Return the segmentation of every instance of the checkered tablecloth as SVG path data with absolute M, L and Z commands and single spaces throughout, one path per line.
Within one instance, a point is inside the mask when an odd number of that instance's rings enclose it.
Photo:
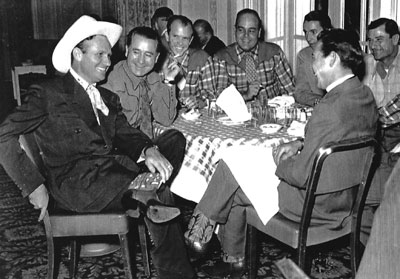
M 239 125 L 231 126 L 224 125 L 219 121 L 208 116 L 206 111 L 202 111 L 202 114 L 196 121 L 186 120 L 180 115 L 170 127 L 165 127 L 157 123 L 154 124 L 155 136 L 169 129 L 176 129 L 182 132 L 186 138 L 187 142 L 186 151 L 182 167 L 177 177 L 171 187 L 172 191 L 190 200 L 198 202 L 201 191 L 193 198 L 190 193 L 182 193 L 181 189 L 191 188 L 196 183 L 193 179 L 204 179 L 200 184 L 205 189 L 216 167 L 216 163 L 220 159 L 219 155 L 222 150 L 226 151 L 228 147 L 235 146 L 246 145 L 270 147 L 285 142 L 289 141 L 294 138 L 286 133 L 284 129 L 274 134 L 263 134 L 259 128 L 252 127 L 249 123 Z M 176 185 L 178 184 L 186 184 L 184 185 Z

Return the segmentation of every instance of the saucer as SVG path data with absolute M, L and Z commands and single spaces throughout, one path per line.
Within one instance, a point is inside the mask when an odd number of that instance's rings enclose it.
M 263 133 L 270 134 L 278 132 L 282 127 L 282 125 L 273 123 L 266 123 L 268 124 L 263 124 L 259 126 L 259 127 Z

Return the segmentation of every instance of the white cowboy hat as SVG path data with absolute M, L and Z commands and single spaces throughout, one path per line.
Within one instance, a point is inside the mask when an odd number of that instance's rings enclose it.
M 113 23 L 102 21 L 98 21 L 93 18 L 89 16 L 83 15 L 76 21 L 73 24 L 66 32 L 58 43 L 53 52 L 52 59 L 53 64 L 56 70 L 62 73 L 67 73 L 71 66 L 71 53 L 74 47 L 80 42 L 86 38 L 95 35 L 102 35 L 106 36 L 112 47 L 117 42 L 121 34 L 122 30 L 121 26 Z

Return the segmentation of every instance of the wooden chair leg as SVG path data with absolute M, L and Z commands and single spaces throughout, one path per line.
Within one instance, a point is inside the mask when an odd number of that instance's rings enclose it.
M 150 275 L 150 268 L 148 251 L 147 242 L 146 229 L 145 224 L 141 221 L 139 221 L 138 226 L 139 240 L 141 248 L 143 265 L 144 267 L 145 274 L 148 278 Z
M 127 234 L 119 234 L 119 239 L 121 248 L 121 252 L 124 266 L 124 270 L 126 278 L 129 279 L 133 279 L 131 262 L 129 250 L 129 247 Z
M 55 249 L 54 244 L 51 227 L 50 220 L 49 216 L 47 211 L 46 211 L 44 219 L 44 223 L 46 235 L 47 245 L 48 265 L 47 279 L 54 279 L 55 255 Z
M 69 262 L 69 267 L 70 277 L 75 279 L 76 275 L 78 260 L 78 254 L 79 252 L 77 248 L 77 241 L 74 239 L 73 238 L 70 242 Z
M 257 275 L 257 229 L 250 225 L 248 225 L 248 230 L 247 249 L 247 253 L 248 263 L 247 261 L 249 271 L 248 274 L 249 274 L 248 278 L 251 279 L 255 279 Z

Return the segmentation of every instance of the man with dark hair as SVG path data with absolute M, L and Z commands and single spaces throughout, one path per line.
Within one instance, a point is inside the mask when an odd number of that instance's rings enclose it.
M 168 59 L 177 63 L 180 68 L 180 72 L 175 79 L 168 82 L 177 86 L 179 100 L 181 105 L 189 109 L 201 108 L 205 106 L 206 100 L 209 96 L 215 96 L 217 91 L 216 82 L 212 57 L 207 54 L 204 50 L 190 48 L 189 46 L 193 39 L 193 29 L 191 20 L 184 16 L 180 15 L 174 15 L 169 18 L 167 25 L 167 38 L 169 45 L 170 51 Z
M 107 83 L 103 86 L 119 96 L 123 112 L 131 126 L 140 130 L 151 138 L 156 146 L 169 146 L 170 152 L 176 158 L 183 158 L 185 147 L 182 143 L 183 136 L 179 131 L 171 129 L 154 138 L 152 122 L 154 120 L 166 126 L 170 125 L 176 117 L 177 100 L 175 93 L 175 88 L 162 82 L 161 75 L 153 71 L 154 66 L 159 56 L 159 44 L 157 32 L 149 27 L 136 27 L 129 32 L 127 36 L 126 55 L 127 59 L 118 63 L 108 77 Z M 174 263 L 182 269 L 174 271 L 178 279 L 180 273 L 186 276 L 192 272 L 184 247 L 182 234 L 178 221 L 172 221 L 162 225 L 156 224 L 146 219 L 145 221 L 155 245 L 153 252 L 153 260 L 157 268 L 160 278 L 168 278 L 162 269 L 168 270 L 170 265 L 170 270 L 174 270 Z M 180 69 L 173 60 L 170 65 L 164 67 L 162 75 L 169 79 L 174 79 Z M 171 160 L 173 171 L 169 180 L 164 186 L 164 191 L 169 191 L 170 183 L 178 173 L 182 160 Z M 172 193 L 167 204 L 174 204 Z M 176 247 L 181 251 L 172 257 L 172 253 L 176 253 Z M 177 262 L 167 260 L 167 256 Z
M 229 274 L 234 278 L 240 278 L 244 270 L 245 264 L 246 223 L 246 209 L 255 206 L 245 193 L 241 186 L 247 182 L 247 189 L 252 186 L 258 193 L 262 187 L 277 187 L 269 183 L 279 178 L 278 192 L 279 212 L 293 221 L 300 222 L 305 196 L 305 189 L 312 168 L 313 160 L 320 147 L 329 142 L 343 140 L 363 136 L 374 136 L 376 132 L 377 111 L 371 90 L 362 84 L 354 74 L 363 63 L 362 52 L 358 42 L 349 31 L 338 29 L 332 29 L 321 34 L 313 53 L 314 58 L 313 67 L 318 79 L 318 86 L 328 92 L 315 108 L 308 122 L 304 140 L 297 140 L 279 145 L 270 153 L 262 147 L 247 149 L 241 161 L 250 162 L 257 160 L 257 164 L 234 166 L 230 161 L 220 160 L 204 195 L 195 209 L 185 236 L 187 243 L 198 251 L 204 251 L 207 243 L 211 238 L 215 225 L 219 223 L 218 236 L 224 253 L 223 262 L 206 271 L 212 274 L 225 276 Z M 330 171 L 320 177 L 317 195 L 311 221 L 333 230 L 348 223 L 349 213 L 354 195 L 353 187 L 359 176 L 352 171 L 352 167 L 359 162 L 363 155 L 359 153 L 349 156 L 332 158 Z M 277 203 L 271 196 L 266 196 L 264 203 Z M 257 183 L 248 183 L 249 177 L 260 177 Z M 266 167 L 272 159 L 276 165 L 276 170 Z
M 296 86 L 294 94 L 294 98 L 298 103 L 310 106 L 314 106 L 323 97 L 326 92 L 317 86 L 317 79 L 312 69 L 312 54 L 317 42 L 318 35 L 324 30 L 331 29 L 332 27 L 330 17 L 321 11 L 315 10 L 305 15 L 303 25 L 303 30 L 305 38 L 309 45 L 301 50 L 299 52 L 297 56 L 296 71 Z
M 257 11 L 250 9 L 243 9 L 237 13 L 235 24 L 235 36 L 236 42 L 219 51 L 214 55 L 217 65 L 215 66 L 218 83 L 218 93 L 233 83 L 237 89 L 242 95 L 245 101 L 251 100 L 257 97 L 261 99 L 270 98 L 282 95 L 291 95 L 294 91 L 294 80 L 290 66 L 281 48 L 277 45 L 259 40 L 262 29 L 262 23 Z
M 155 70 L 158 72 L 161 71 L 163 65 L 168 55 L 169 51 L 169 47 L 168 42 L 166 38 L 167 28 L 167 22 L 169 18 L 173 15 L 173 11 L 170 8 L 166 7 L 161 7 L 157 9 L 156 10 L 151 19 L 151 27 L 155 30 L 156 30 L 159 36 L 160 40 L 162 44 L 159 51 L 160 54 L 155 66 Z
M 385 18 L 380 18 L 368 24 L 367 31 L 367 37 L 368 43 L 371 53 L 365 57 L 366 65 L 366 75 L 363 82 L 370 87 L 373 93 L 379 112 L 379 123 L 378 140 L 380 144 L 380 151 L 379 158 L 366 202 L 368 206 L 364 211 L 363 221 L 368 218 L 372 219 L 373 206 L 377 207 L 380 203 L 385 190 L 384 186 L 390 174 L 400 155 L 398 147 L 400 143 L 400 112 L 399 108 L 400 104 L 400 61 L 399 46 L 398 46 L 400 34 L 397 23 L 393 20 Z M 367 233 L 369 228 L 364 228 Z
M 160 278 L 193 278 L 193 271 L 187 258 L 183 239 L 178 226 L 167 223 L 179 214 L 179 209 L 160 205 L 160 202 L 173 206 L 173 195 L 167 186 L 182 162 L 185 148 L 185 137 L 177 135 L 174 148 L 166 141 L 154 143 L 146 134 L 130 126 L 121 108 L 119 97 L 107 89 L 95 85 L 105 79 L 110 64 L 111 48 L 118 40 L 122 30 L 120 25 L 96 20 L 88 16 L 81 16 L 67 31 L 54 50 L 52 59 L 55 69 L 66 75 L 30 87 L 22 105 L 16 108 L 0 125 L 0 163 L 11 177 L 21 189 L 24 196 L 28 196 L 35 208 L 41 209 L 40 219 L 42 219 L 48 204 L 48 194 L 44 184 L 45 180 L 57 206 L 63 209 L 76 212 L 103 212 L 127 209 L 122 203 L 129 207 L 127 213 L 136 218 L 143 208 L 146 212 L 145 220 L 155 247 L 152 251 L 153 262 Z M 45 179 L 21 148 L 18 141 L 19 136 L 28 133 L 33 133 L 42 156 L 46 170 Z
M 213 56 L 216 52 L 225 47 L 225 45 L 218 37 L 214 35 L 214 31 L 211 26 L 209 22 L 203 19 L 199 19 L 194 22 L 193 26 L 198 40 L 199 46 L 200 48 L 204 50 L 211 56 Z
M 168 80 L 173 80 L 179 71 L 179 67 L 174 60 L 170 64 L 163 67 L 161 75 L 153 71 L 154 66 L 159 57 L 159 43 L 156 31 L 148 27 L 136 27 L 129 32 L 127 36 L 126 55 L 127 59 L 118 63 L 108 77 L 107 82 L 104 87 L 117 94 L 120 98 L 123 111 L 130 125 L 141 130 L 152 139 L 153 137 L 153 130 L 152 121 L 154 120 L 165 126 L 170 126 L 176 117 L 177 109 L 177 101 L 175 91 L 175 87 L 164 83 L 162 77 L 164 77 Z

